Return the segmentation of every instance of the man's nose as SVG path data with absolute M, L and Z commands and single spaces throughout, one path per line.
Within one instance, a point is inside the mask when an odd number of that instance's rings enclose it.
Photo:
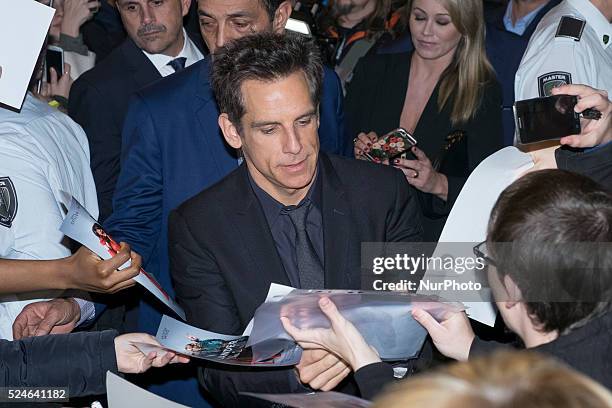
M 295 154 L 299 153 L 302 149 L 302 144 L 299 135 L 295 130 L 292 128 L 287 132 L 283 146 L 283 152 L 288 153 Z
M 148 4 L 141 8 L 141 25 L 146 25 L 151 23 L 155 21 L 155 16 L 153 11 Z
M 226 36 L 226 31 L 224 25 L 225 24 L 219 24 L 217 30 L 216 35 L 216 39 L 215 44 L 216 48 L 220 48 L 224 46 L 226 41 L 227 41 Z

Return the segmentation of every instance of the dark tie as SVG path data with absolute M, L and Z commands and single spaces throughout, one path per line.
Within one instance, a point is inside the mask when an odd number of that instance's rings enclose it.
M 298 207 L 286 207 L 285 212 L 291 220 L 296 230 L 296 241 L 295 243 L 300 284 L 300 288 L 305 289 L 322 289 L 324 286 L 324 272 L 320 261 L 308 236 L 306 229 L 306 220 L 311 204 L 307 203 Z
M 179 57 L 169 62 L 167 65 L 169 65 L 173 68 L 175 72 L 178 72 L 184 69 L 185 67 L 186 58 L 184 57 Z

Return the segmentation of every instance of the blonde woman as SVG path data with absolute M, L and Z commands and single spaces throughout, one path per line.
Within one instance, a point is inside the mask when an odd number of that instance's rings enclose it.
M 502 147 L 501 102 L 501 90 L 484 52 L 484 24 L 481 0 L 414 0 L 408 3 L 409 24 L 414 50 L 410 53 L 368 56 L 360 62 L 348 89 L 345 108 L 348 137 L 355 138 L 355 156 L 363 160 L 375 141 L 382 135 L 398 127 L 404 128 L 417 139 L 418 145 L 407 159 L 396 159 L 392 164 L 403 171 L 408 182 L 419 190 L 423 207 L 426 239 L 436 241 L 449 211 L 469 173 L 487 156 Z M 461 131 L 464 138 L 456 137 L 453 143 L 448 143 L 447 135 Z M 439 162 L 438 169 L 431 163 L 435 161 Z M 440 152 L 450 144 L 447 153 Z
M 612 408 L 612 394 L 601 385 L 554 360 L 531 352 L 502 352 L 468 362 L 453 364 L 433 373 L 417 376 L 391 387 L 375 401 L 373 408 L 423 407 L 428 408 L 505 408 L 510 407 L 533 408 Z

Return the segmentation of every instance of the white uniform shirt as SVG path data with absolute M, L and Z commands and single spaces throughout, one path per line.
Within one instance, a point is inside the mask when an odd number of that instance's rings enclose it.
M 186 58 L 185 64 L 185 68 L 203 59 L 203 55 L 190 39 L 183 28 L 183 33 L 185 41 L 181 52 L 175 57 L 168 56 L 163 54 L 151 54 L 143 50 L 142 50 L 146 57 L 148 58 L 158 71 L 163 78 L 176 72 L 168 63 L 174 59 L 183 57 Z
M 42 260 L 62 258 L 71 255 L 70 250 L 62 244 L 63 236 L 59 229 L 64 217 L 61 205 L 68 206 L 62 192 L 72 195 L 83 204 L 94 217 L 98 217 L 98 207 L 95 186 L 90 167 L 88 143 L 84 131 L 66 115 L 38 100 L 28 93 L 20 114 L 0 108 L 0 257 L 10 259 L 29 259 Z M 0 306 L 0 338 L 12 339 L 12 324 L 15 318 L 27 304 L 37 301 L 26 294 L 15 296 L 2 296 Z M 59 296 L 58 292 L 46 294 L 50 298 Z
M 612 95 L 612 25 L 596 7 L 588 0 L 564 0 L 544 16 L 531 38 L 515 77 L 515 90 L 516 100 L 521 100 L 550 95 L 551 88 L 564 83 L 583 84 L 608 91 Z M 569 16 L 586 22 L 579 41 L 567 37 L 555 36 L 562 16 Z

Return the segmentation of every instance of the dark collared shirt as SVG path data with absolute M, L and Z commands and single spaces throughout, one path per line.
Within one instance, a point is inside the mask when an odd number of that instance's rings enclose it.
M 297 265 L 296 242 L 296 230 L 286 211 L 292 206 L 285 206 L 276 200 L 255 183 L 249 173 L 249 181 L 258 200 L 261 205 L 272 234 L 278 254 L 293 287 L 300 287 L 299 273 Z M 315 180 L 305 197 L 296 207 L 312 204 L 306 218 L 306 232 L 322 265 L 324 265 L 324 249 L 323 226 L 321 207 L 321 185 L 318 168 Z

